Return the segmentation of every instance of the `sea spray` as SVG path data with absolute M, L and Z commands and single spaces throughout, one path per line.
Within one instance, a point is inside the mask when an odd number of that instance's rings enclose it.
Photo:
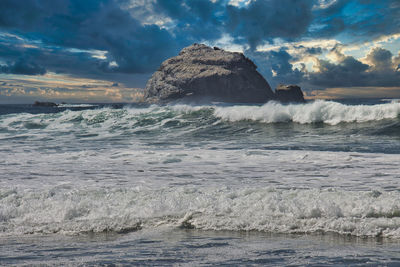
M 27 113 L 9 114 L 0 116 L 0 127 L 6 127 L 12 129 L 19 129 L 29 122 L 39 123 L 45 126 L 49 125 L 53 128 L 58 126 L 63 127 L 70 123 L 82 126 L 98 125 L 111 126 L 117 124 L 127 124 L 134 127 L 141 124 L 134 124 L 145 119 L 148 123 L 162 126 L 162 121 L 166 119 L 176 118 L 186 119 L 185 115 L 190 114 L 194 116 L 200 116 L 196 119 L 205 119 L 201 116 L 213 116 L 217 119 L 233 122 L 245 120 L 267 123 L 288 122 L 293 122 L 302 124 L 319 123 L 325 123 L 331 125 L 336 125 L 340 123 L 358 123 L 388 119 L 396 119 L 400 114 L 400 103 L 395 101 L 388 103 L 372 105 L 347 105 L 332 101 L 318 100 L 303 104 L 283 104 L 272 101 L 260 106 L 256 105 L 205 105 L 201 106 L 181 105 L 163 106 L 135 107 L 125 106 L 121 109 L 115 109 L 108 107 L 75 111 L 67 110 L 52 114 L 33 114 Z
M 319 100 L 304 104 L 290 104 L 286 105 L 276 102 L 269 102 L 261 106 L 243 106 L 215 107 L 214 116 L 233 122 L 233 121 L 248 120 L 258 121 L 266 123 L 285 122 L 295 122 L 304 124 L 309 123 L 326 123 L 331 125 L 335 125 L 343 122 L 348 123 L 355 122 L 357 123 L 387 119 L 392 119 L 400 116 L 400 103 L 394 102 L 376 105 L 346 105 L 331 101 Z

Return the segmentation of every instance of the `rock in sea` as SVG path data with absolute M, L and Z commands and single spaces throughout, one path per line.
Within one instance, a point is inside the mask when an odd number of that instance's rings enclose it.
M 241 53 L 225 51 L 216 47 L 212 48 L 203 44 L 194 44 L 183 49 L 178 56 L 170 58 L 163 62 L 160 67 L 152 76 L 147 83 L 144 93 L 144 98 L 146 102 L 155 103 L 164 103 L 176 100 L 183 99 L 191 101 L 214 101 L 235 103 L 264 103 L 270 100 L 275 100 L 276 98 L 268 83 L 257 70 L 256 65 Z
M 42 107 L 56 107 L 59 106 L 55 103 L 51 102 L 45 102 L 35 101 L 33 105 L 33 106 Z
M 280 86 L 279 84 L 275 91 L 276 99 L 277 100 L 281 102 L 305 102 L 304 96 L 302 91 L 300 87 L 296 85 L 285 85 L 281 84 Z

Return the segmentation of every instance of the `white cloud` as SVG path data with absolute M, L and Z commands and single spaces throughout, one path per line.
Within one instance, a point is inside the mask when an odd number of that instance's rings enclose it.
M 104 60 L 108 58 L 106 56 L 107 52 L 108 51 L 99 50 L 90 50 L 89 52 L 91 53 L 93 58 L 101 59 Z
M 229 3 L 229 5 L 237 6 L 238 7 L 242 7 L 247 5 L 249 4 L 254 0 L 230 0 Z
M 240 44 L 235 44 L 233 39 L 230 35 L 226 34 L 224 34 L 220 39 L 213 41 L 209 41 L 205 40 L 201 42 L 209 46 L 214 46 L 219 47 L 225 50 L 232 52 L 242 52 L 247 49 L 248 49 L 248 46 L 238 45 Z
M 329 7 L 337 2 L 337 0 L 318 0 L 318 4 L 314 5 L 313 9 L 325 9 Z
M 257 51 L 279 51 L 282 47 L 286 47 L 289 54 L 294 53 L 299 50 L 299 47 L 312 48 L 320 48 L 325 50 L 329 50 L 335 47 L 336 45 L 341 44 L 341 42 L 337 40 L 333 39 L 321 39 L 305 40 L 294 42 L 285 42 L 280 39 L 276 38 L 273 44 L 270 44 L 266 43 L 257 47 Z
M 166 28 L 168 24 L 173 21 L 168 17 L 163 15 L 156 12 L 153 7 L 156 2 L 155 0 L 131 0 L 126 2 L 120 7 L 125 10 L 126 10 L 130 13 L 132 17 L 140 21 L 142 25 L 150 25 L 155 24 L 162 28 Z

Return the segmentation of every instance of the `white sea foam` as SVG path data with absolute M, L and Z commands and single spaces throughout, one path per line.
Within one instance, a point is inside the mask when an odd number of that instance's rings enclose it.
M 92 104 L 59 104 L 58 107 L 67 108 L 83 108 L 94 107 L 98 107 L 98 105 Z
M 391 98 L 389 99 L 383 99 L 379 100 L 382 102 L 393 103 L 399 103 L 400 101 L 400 99 L 397 99 Z
M 346 105 L 331 101 L 326 101 L 318 100 L 313 102 L 304 104 L 293 104 L 285 105 L 275 102 L 269 102 L 261 106 L 242 106 L 220 107 L 216 107 L 214 115 L 228 121 L 252 120 L 268 123 L 280 122 L 284 122 L 311 123 L 322 122 L 333 125 L 343 122 L 363 122 L 397 118 L 400 114 L 400 103 L 394 102 L 376 105 Z
M 330 232 L 360 236 L 379 236 L 400 238 L 400 192 L 356 192 L 339 190 L 299 189 L 287 190 L 271 188 L 252 188 L 232 189 L 227 187 L 217 188 L 205 188 L 183 187 L 155 190 L 123 189 L 71 189 L 60 187 L 38 191 L 0 190 L 0 227 L 2 234 L 9 235 L 37 233 L 54 233 L 73 234 L 110 231 L 122 232 L 138 230 L 142 228 L 155 229 L 162 227 L 186 227 L 206 230 L 261 231 L 280 233 L 297 233 Z
M 289 122 L 294 122 L 304 124 L 320 122 L 333 125 L 341 123 L 376 121 L 386 119 L 392 119 L 400 116 L 400 103 L 395 101 L 388 103 L 376 105 L 346 105 L 331 101 L 318 100 L 313 102 L 302 104 L 290 104 L 286 105 L 275 102 L 269 102 L 261 106 L 254 105 L 250 106 L 237 105 L 233 106 L 216 106 L 212 105 L 201 106 L 179 105 L 159 107 L 154 105 L 146 108 L 138 108 L 126 107 L 122 109 L 114 109 L 106 107 L 98 109 L 74 111 L 68 110 L 53 114 L 31 114 L 25 113 L 6 115 L 0 116 L 0 127 L 12 130 L 20 130 L 30 126 L 40 128 L 67 130 L 75 128 L 77 126 L 92 128 L 100 128 L 104 130 L 110 130 L 110 127 L 119 126 L 132 128 L 144 126 L 140 122 L 146 120 L 154 125 L 145 124 L 146 127 L 161 127 L 167 122 L 172 119 L 181 119 L 182 115 L 200 111 L 204 111 L 222 120 L 234 122 L 238 121 L 247 120 L 258 121 L 264 123 Z M 201 117 L 205 114 L 196 114 Z
M 155 230 L 161 227 L 192 227 L 199 229 L 242 231 L 247 230 L 288 233 L 331 232 L 361 236 L 383 236 L 400 238 L 400 200 L 398 172 L 397 163 L 400 156 L 394 155 L 336 152 L 239 150 L 233 151 L 200 149 L 158 150 L 141 150 L 136 147 L 107 149 L 107 153 L 94 150 L 85 150 L 73 152 L 43 153 L 39 151 L 15 150 L 13 154 L 3 154 L 0 163 L 2 171 L 0 175 L 0 235 L 13 235 L 37 233 L 51 233 L 72 234 L 109 231 L 124 232 L 146 228 Z
M 15 114 L 0 116 L 0 127 L 7 128 L 0 136 L 0 235 L 15 235 L 33 233 L 72 233 L 115 231 L 120 232 L 137 230 L 141 228 L 156 229 L 163 227 L 193 227 L 199 229 L 232 230 L 250 230 L 287 233 L 332 232 L 362 236 L 383 236 L 400 238 L 400 177 L 398 173 L 399 154 L 393 154 L 288 150 L 268 150 L 269 143 L 259 142 L 260 146 L 235 146 L 240 138 L 220 141 L 202 137 L 181 143 L 178 135 L 202 127 L 210 127 L 210 122 L 249 120 L 265 122 L 292 121 L 304 123 L 320 122 L 331 123 L 373 120 L 398 117 L 399 102 L 370 106 L 348 106 L 328 101 L 317 101 L 312 103 L 292 105 L 269 103 L 262 106 L 194 106 L 183 105 L 160 107 L 113 109 L 109 108 L 75 111 L 68 110 L 54 114 Z M 170 131 L 168 125 L 190 121 L 197 122 L 199 117 L 207 123 L 186 127 L 181 131 Z M 164 128 L 162 134 L 147 135 L 142 139 L 131 133 L 143 129 L 148 130 Z M 156 142 L 176 142 L 165 147 Z M 279 140 L 272 145 L 293 141 Z

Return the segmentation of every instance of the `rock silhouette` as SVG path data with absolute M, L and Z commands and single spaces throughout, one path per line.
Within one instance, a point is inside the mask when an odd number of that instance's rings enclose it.
M 56 107 L 59 106 L 55 103 L 51 102 L 45 102 L 35 101 L 33 105 L 33 106 L 40 107 Z

